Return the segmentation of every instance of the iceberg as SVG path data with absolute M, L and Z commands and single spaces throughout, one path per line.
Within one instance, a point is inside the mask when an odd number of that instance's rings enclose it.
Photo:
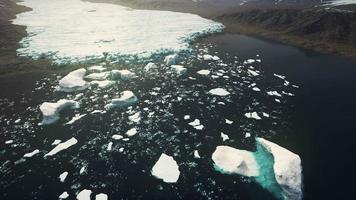
M 42 112 L 43 118 L 41 123 L 38 124 L 42 125 L 46 125 L 54 123 L 58 120 L 60 119 L 59 113 L 64 109 L 71 108 L 69 109 L 74 109 L 79 108 L 79 104 L 77 101 L 71 100 L 62 99 L 54 103 L 46 102 L 44 102 L 40 107 L 40 111 Z
M 211 89 L 209 92 L 210 94 L 218 96 L 225 96 L 230 95 L 230 93 L 224 89 L 222 88 L 214 88 L 216 89 Z
M 59 86 L 57 89 L 57 90 L 65 92 L 69 92 L 80 91 L 87 89 L 89 86 L 88 82 L 87 82 L 83 79 L 86 72 L 86 69 L 82 68 L 71 72 L 60 80 L 59 82 Z
M 78 142 L 73 136 L 72 138 L 66 141 L 67 142 L 60 143 L 48 153 L 47 154 L 46 153 L 44 157 L 51 156 L 52 156 L 63 150 L 64 150 L 74 145 Z
M 153 167 L 151 171 L 152 175 L 159 179 L 162 179 L 164 182 L 169 183 L 174 183 L 178 181 L 180 173 L 179 168 L 179 167 L 173 157 L 169 156 L 164 153 L 162 153 L 160 157 Z
M 218 146 L 212 155 L 212 159 L 214 162 L 214 166 L 215 170 L 225 174 L 237 174 L 250 177 L 255 177 L 259 175 L 259 167 L 256 160 L 255 161 L 254 155 L 253 153 L 248 151 L 235 149 L 235 148 L 227 146 Z
M 108 109 L 109 109 L 117 107 L 121 108 L 123 107 L 127 107 L 137 103 L 138 102 L 138 98 L 136 97 L 132 91 L 124 91 L 120 93 L 120 98 L 112 99 L 110 103 L 105 106 L 107 110 Z

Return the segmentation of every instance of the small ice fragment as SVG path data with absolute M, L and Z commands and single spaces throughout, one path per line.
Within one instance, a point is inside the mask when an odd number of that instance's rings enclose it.
M 67 170 L 66 172 L 63 172 L 63 173 L 59 175 L 60 182 L 64 182 L 68 174 Z
M 24 154 L 23 158 L 24 157 L 29 158 L 40 152 L 38 149 L 35 150 L 29 153 Z
M 60 91 L 67 92 L 79 91 L 87 89 L 89 86 L 89 84 L 83 79 L 86 72 L 87 71 L 83 68 L 76 70 L 71 72 L 60 80 L 59 82 L 59 86 L 58 90 Z
M 208 70 L 199 70 L 197 73 L 201 75 L 209 75 L 210 73 L 210 71 Z
M 78 142 L 73 136 L 72 138 L 68 140 L 65 142 L 59 144 L 53 149 L 48 153 L 44 155 L 46 156 L 43 157 L 52 156 L 57 153 L 68 148 L 72 146 Z
M 196 151 L 195 149 L 194 154 L 194 158 L 201 158 L 197 149 Z
M 258 76 L 260 74 L 256 71 L 248 69 L 248 71 L 251 75 L 256 76 Z
M 85 172 L 86 172 L 86 166 L 84 166 L 86 165 L 82 166 L 79 173 L 82 174 Z
M 223 133 L 222 131 L 221 133 L 221 137 L 223 141 L 229 140 L 229 136 L 228 135 Z
M 202 130 L 204 127 L 204 125 L 197 125 L 199 126 L 194 126 L 194 128 L 198 130 Z
M 62 141 L 57 139 L 55 140 L 54 141 L 51 145 L 53 146 L 57 145 Z
M 69 195 L 66 191 L 62 193 L 59 197 L 59 199 L 66 199 L 70 196 Z
M 15 125 L 16 124 L 20 122 L 22 120 L 20 118 L 14 121 Z
M 192 126 L 196 126 L 200 125 L 200 120 L 199 119 L 195 119 L 193 122 L 187 123 Z
M 282 95 L 276 91 L 268 91 L 267 94 L 271 96 L 276 96 L 281 97 Z
M 247 138 L 251 137 L 251 133 L 247 132 L 245 134 L 245 138 Z
M 274 73 L 273 75 L 281 79 L 285 79 L 287 77 L 277 74 Z
M 249 113 L 245 113 L 245 117 L 254 119 L 259 120 L 262 118 L 256 113 L 258 112 L 251 112 Z
M 280 103 L 282 102 L 278 99 L 275 99 L 276 102 Z
M 123 136 L 115 134 L 115 135 L 112 136 L 112 139 L 117 140 L 119 140 L 123 138 Z
M 172 67 L 179 76 L 180 76 L 186 73 L 187 71 L 186 67 L 185 69 L 184 66 L 180 65 L 171 65 L 171 69 Z
M 232 124 L 234 122 L 228 119 L 225 119 L 225 123 L 228 124 Z
M 140 122 L 141 119 L 140 114 L 141 113 L 137 112 L 136 113 L 128 117 L 129 120 L 136 123 Z
M 102 193 L 99 194 L 98 193 L 95 197 L 95 200 L 108 200 L 108 196 L 106 194 Z
M 184 115 L 184 120 L 189 120 L 190 119 L 190 115 Z
M 253 59 L 247 59 L 249 60 L 245 60 L 243 63 L 244 65 L 249 64 L 251 64 L 255 62 L 255 60 Z
M 158 68 L 157 65 L 151 62 L 149 63 L 144 67 L 145 71 L 149 71 L 153 69 L 157 69 Z
M 5 140 L 5 144 L 11 144 L 15 141 L 11 140 L 7 140 L 6 142 Z
M 82 190 L 81 192 L 79 192 L 77 196 L 76 195 L 77 200 L 90 200 L 90 196 L 92 192 L 91 190 L 86 189 Z
M 226 96 L 230 94 L 229 92 L 222 88 L 214 88 L 216 89 L 211 89 L 209 92 L 210 94 L 220 96 Z
M 153 167 L 151 171 L 152 175 L 159 179 L 162 179 L 164 182 L 169 183 L 176 183 L 179 178 L 180 173 L 178 164 L 177 163 L 174 159 L 174 158 L 163 153 L 162 153 L 160 157 Z
M 112 149 L 113 142 L 109 142 L 107 147 L 107 151 L 111 151 Z
M 133 92 L 129 91 L 124 91 L 120 93 L 120 98 L 112 99 L 110 104 L 106 104 L 108 105 L 104 106 L 108 109 L 116 107 L 122 108 L 123 107 L 127 107 L 132 105 L 138 102 L 138 98 L 135 96 Z
M 137 134 L 137 132 L 136 128 L 132 128 L 128 130 L 125 134 L 130 137 L 136 134 Z
M 121 154 L 124 150 L 124 148 L 122 146 L 120 149 L 119 147 L 119 151 Z
M 169 55 L 165 57 L 164 61 L 167 66 L 173 65 L 176 64 L 176 61 L 178 57 L 176 54 L 171 54 L 173 55 Z
M 77 114 L 71 119 L 71 120 L 64 124 L 67 125 L 71 125 L 72 124 L 83 117 L 87 115 L 85 114 L 81 114 L 83 115 Z
M 44 102 L 40 107 L 40 111 L 42 112 L 43 118 L 42 123 L 41 121 L 40 125 L 46 125 L 51 124 L 55 122 L 60 119 L 59 115 L 60 111 L 67 108 L 74 109 L 79 108 L 79 104 L 77 101 L 62 99 L 54 103 L 46 102 Z
M 96 81 L 91 81 L 90 84 L 96 86 L 97 86 L 102 89 L 107 89 L 111 87 L 115 84 L 115 81 L 107 80 L 100 80 L 102 81 L 94 80 Z

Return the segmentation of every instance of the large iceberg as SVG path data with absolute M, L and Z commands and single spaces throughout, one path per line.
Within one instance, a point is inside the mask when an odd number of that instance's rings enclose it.
M 48 102 L 44 102 L 40 107 L 40 111 L 42 112 L 43 118 L 42 123 L 41 121 L 40 125 L 46 125 L 51 124 L 55 122 L 60 119 L 60 118 L 59 114 L 61 110 L 68 108 L 75 109 L 75 108 L 79 108 L 79 104 L 77 101 L 71 100 L 62 99 L 54 103 Z
M 129 106 L 134 104 L 138 102 L 138 98 L 135 96 L 133 92 L 129 91 L 124 91 L 120 93 L 120 98 L 112 99 L 110 103 L 105 106 L 108 109 L 112 109 L 110 108 L 118 107 L 120 108 Z
M 214 162 L 214 168 L 218 171 L 222 173 L 231 174 L 235 173 L 241 175 L 250 177 L 254 177 L 259 175 L 259 167 L 254 157 L 254 154 L 251 152 L 243 150 L 239 150 L 232 147 L 226 146 L 218 146 L 212 155 L 212 159 Z
M 173 157 L 167 155 L 163 153 L 162 153 L 158 161 L 156 162 L 151 171 L 152 175 L 162 180 L 167 183 L 173 183 L 177 182 L 178 179 L 180 174 L 179 167 Z
M 58 89 L 59 91 L 68 92 L 79 91 L 87 89 L 89 86 L 88 82 L 87 82 L 83 79 L 85 75 L 86 71 L 86 69 L 82 68 L 71 72 L 60 80 Z

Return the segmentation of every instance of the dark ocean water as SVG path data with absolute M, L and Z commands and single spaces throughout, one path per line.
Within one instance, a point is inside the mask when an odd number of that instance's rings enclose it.
M 210 38 L 206 40 L 217 44 L 219 53 L 233 52 L 240 58 L 246 58 L 257 53 L 261 55 L 263 61 L 263 69 L 268 73 L 279 73 L 287 76 L 287 79 L 300 86 L 298 93 L 290 102 L 294 107 L 288 111 L 292 117 L 289 122 L 290 129 L 282 131 L 279 143 L 300 155 L 303 163 L 304 185 L 304 193 L 305 199 L 352 199 L 355 176 L 353 172 L 356 161 L 355 153 L 356 137 L 356 125 L 355 121 L 356 105 L 356 62 L 344 57 L 326 54 L 322 54 L 269 41 L 240 35 L 222 35 Z

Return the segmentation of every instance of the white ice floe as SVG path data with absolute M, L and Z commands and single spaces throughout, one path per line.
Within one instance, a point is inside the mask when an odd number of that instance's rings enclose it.
M 302 170 L 301 161 L 300 157 L 296 154 L 280 146 L 265 139 L 261 138 L 256 138 L 256 142 L 261 145 L 262 149 L 263 150 L 271 154 L 272 154 L 274 162 L 273 168 L 275 179 L 281 188 L 283 193 L 282 195 L 285 199 L 296 200 L 302 200 Z
M 230 92 L 229 92 L 222 88 L 214 88 L 216 89 L 211 89 L 209 92 L 210 94 L 218 96 L 225 96 L 230 95 Z
M 262 112 L 262 115 L 267 118 L 271 117 L 270 116 L 268 113 Z
M 248 112 L 250 113 L 245 113 L 245 117 L 258 120 L 261 120 L 261 117 L 256 113 L 258 112 Z
M 91 81 L 90 84 L 93 85 L 97 86 L 102 89 L 107 89 L 113 86 L 114 84 L 115 86 L 115 81 L 107 80 L 104 80 L 100 81 Z
M 267 94 L 271 96 L 274 96 L 281 97 L 282 95 L 276 91 L 268 91 Z
M 63 172 L 63 173 L 59 175 L 60 182 L 64 182 L 68 174 L 67 170 L 66 172 Z
M 92 192 L 93 191 L 86 189 L 84 189 L 78 193 L 76 197 L 77 199 L 78 200 L 90 200 L 90 196 Z
M 77 114 L 71 119 L 71 120 L 66 123 L 66 125 L 70 125 L 74 123 L 78 120 L 87 115 L 85 114 L 81 114 L 83 115 Z
M 82 166 L 79 172 L 79 174 L 84 174 L 86 171 L 87 166 L 85 165 L 83 166 Z
M 225 119 L 225 123 L 228 124 L 232 124 L 234 122 L 228 119 Z
M 181 75 L 185 74 L 187 71 L 187 70 L 184 66 L 180 65 L 171 65 L 171 67 L 175 72 L 176 74 Z
M 51 156 L 52 156 L 63 150 L 64 150 L 74 145 L 78 142 L 73 136 L 72 138 L 66 141 L 67 142 L 60 143 L 48 153 L 44 155 L 46 156 L 44 157 Z
M 22 157 L 28 158 L 32 157 L 40 152 L 38 149 L 35 150 L 29 153 L 24 154 L 24 156 Z
M 69 195 L 66 191 L 64 192 L 57 198 L 62 199 L 66 199 L 70 196 Z
M 223 141 L 229 140 L 229 136 L 228 135 L 223 133 L 222 131 L 221 134 L 222 135 L 220 135 Z
M 97 194 L 95 197 L 95 200 L 108 200 L 108 195 L 107 195 L 103 193 L 99 193 L 101 194 Z
M 134 113 L 134 114 L 129 116 L 128 119 L 133 122 L 137 123 L 140 122 L 141 118 L 140 116 L 140 112 L 138 112 Z
M 105 106 L 107 110 L 115 107 L 123 108 L 121 107 L 127 107 L 134 104 L 138 102 L 138 98 L 135 96 L 133 92 L 129 91 L 124 91 L 120 93 L 120 98 L 112 99 L 110 103 Z
M 137 129 L 136 128 L 132 128 L 128 130 L 125 134 L 130 137 L 136 135 L 137 133 Z
M 96 65 L 88 67 L 89 72 L 90 71 L 94 71 L 101 72 L 106 70 L 106 68 L 101 65 Z
M 156 69 L 159 67 L 154 63 L 151 62 L 147 64 L 144 68 L 144 70 L 147 71 L 145 72 L 150 71 L 154 69 Z
M 152 175 L 159 179 L 162 179 L 164 182 L 169 183 L 174 183 L 178 181 L 180 173 L 178 164 L 177 163 L 174 159 L 173 157 L 169 156 L 164 153 L 162 153 L 160 157 L 153 167 L 151 171 Z
M 218 171 L 222 173 L 229 174 L 237 174 L 245 176 L 254 177 L 259 175 L 259 167 L 254 157 L 253 153 L 248 151 L 235 149 L 235 148 L 227 146 L 218 146 L 212 155 L 212 159 L 214 162 L 214 168 Z
M 86 76 L 85 75 L 85 79 L 92 80 L 104 80 L 108 78 L 110 74 L 109 72 L 100 72 L 96 73 L 92 73 Z
M 196 150 L 194 152 L 194 158 L 201 158 L 201 155 L 200 157 L 199 152 L 200 151 Z
M 58 89 L 59 91 L 68 92 L 81 91 L 87 89 L 89 86 L 88 82 L 87 82 L 83 79 L 86 72 L 87 71 L 83 68 L 82 68 L 71 72 L 60 80 Z
M 176 54 L 171 54 L 173 55 L 169 55 L 164 58 L 164 63 L 168 66 L 176 64 L 176 59 L 177 61 L 178 55 Z
M 123 136 L 121 135 L 114 134 L 116 135 L 112 135 L 112 139 L 117 140 L 119 140 L 123 138 Z
M 199 74 L 202 75 L 209 75 L 210 74 L 210 70 L 200 70 L 196 72 Z
M 40 125 L 46 125 L 51 124 L 55 122 L 60 119 L 60 118 L 59 114 L 61 110 L 68 108 L 74 109 L 79 108 L 79 104 L 77 101 L 71 100 L 62 99 L 54 103 L 47 102 L 43 103 L 40 107 L 40 111 L 42 112 L 43 118 L 42 123 L 41 121 Z

